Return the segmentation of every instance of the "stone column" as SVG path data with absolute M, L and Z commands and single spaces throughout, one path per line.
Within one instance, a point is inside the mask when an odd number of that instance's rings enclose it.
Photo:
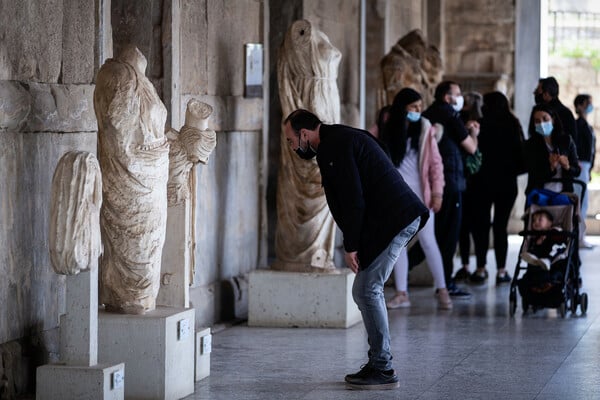
M 89 271 L 83 271 L 76 275 L 67 275 L 66 280 L 66 314 L 61 316 L 60 327 L 60 347 L 61 361 L 68 365 L 85 366 L 95 366 L 98 361 L 98 264 L 94 261 L 95 265 L 90 267 Z
M 542 29 L 546 29 L 542 22 L 542 16 L 547 15 L 547 0 L 516 0 L 516 34 L 515 57 L 515 77 L 514 110 L 524 128 L 525 133 L 534 101 L 532 92 L 537 85 L 539 78 L 545 75 L 547 71 L 542 71 L 542 54 L 547 54 L 547 43 L 542 38 Z
M 162 257 L 161 286 L 157 300 L 157 304 L 170 307 L 189 308 L 189 302 L 190 272 L 193 258 L 193 239 L 191 227 L 193 223 L 191 215 L 191 210 L 196 199 L 195 176 L 195 169 L 190 170 L 190 192 L 191 196 L 180 203 L 169 207 L 167 213 L 167 232 Z M 164 74 L 163 79 L 164 101 L 170 116 L 170 126 L 179 127 L 183 125 L 184 109 L 186 105 L 182 103 L 181 95 L 179 90 L 181 86 L 180 77 L 180 59 L 182 55 L 180 50 L 181 2 L 176 0 L 169 0 L 164 3 L 162 24 L 163 48 L 163 60 Z

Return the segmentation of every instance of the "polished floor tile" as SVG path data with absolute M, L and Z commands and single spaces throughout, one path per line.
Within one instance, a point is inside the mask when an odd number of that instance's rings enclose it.
M 437 311 L 432 288 L 410 287 L 412 308 L 389 311 L 395 367 L 400 378 L 400 390 L 367 392 L 346 390 L 343 381 L 344 375 L 356 371 L 366 361 L 367 343 L 363 324 L 358 324 L 348 329 L 317 329 L 255 328 L 242 324 L 213 332 L 213 347 L 211 355 L 211 375 L 196 384 L 195 393 L 185 399 L 224 400 L 247 399 L 323 400 L 336 399 L 448 399 L 481 400 L 512 399 L 517 400 L 600 399 L 600 251 L 600 237 L 590 237 L 589 241 L 598 246 L 593 250 L 581 250 L 583 289 L 590 296 L 587 315 L 568 315 L 563 320 L 555 309 L 543 309 L 523 315 L 519 304 L 515 317 L 509 317 L 508 306 L 509 286 L 495 287 L 494 281 L 480 287 L 464 286 L 473 293 L 472 299 L 455 301 L 452 311 Z M 512 276 L 521 237 L 510 236 L 509 269 Z M 490 276 L 494 277 L 493 253 L 488 254 Z M 386 288 L 386 296 L 392 296 L 392 288 Z

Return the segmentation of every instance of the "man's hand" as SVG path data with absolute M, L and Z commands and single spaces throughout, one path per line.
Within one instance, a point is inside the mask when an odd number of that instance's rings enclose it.
M 352 252 L 345 252 L 345 261 L 349 268 L 355 273 L 357 273 L 359 269 L 359 263 L 357 253 L 356 251 Z

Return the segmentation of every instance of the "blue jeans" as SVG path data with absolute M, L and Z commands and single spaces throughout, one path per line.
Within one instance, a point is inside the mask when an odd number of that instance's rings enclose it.
M 581 198 L 581 193 L 582 189 L 579 184 L 574 184 L 574 191 L 578 196 L 580 200 L 581 204 L 580 213 L 581 217 L 579 231 L 580 235 L 578 236 L 580 241 L 585 239 L 585 234 L 586 230 L 585 221 L 587 215 L 588 205 L 588 193 L 587 189 L 583 198 Z M 580 161 L 581 171 L 580 175 L 576 178 L 582 181 L 587 185 L 590 181 L 590 175 L 589 171 L 591 166 L 591 162 L 587 161 Z
M 391 273 L 402 248 L 406 246 L 412 237 L 417 233 L 420 222 L 420 216 L 398 234 L 394 238 L 383 252 L 365 269 L 359 270 L 355 278 L 352 291 L 353 298 L 361 313 L 368 337 L 369 349 L 368 354 L 370 366 L 381 370 L 392 370 L 388 317 L 384 295 L 384 285 Z

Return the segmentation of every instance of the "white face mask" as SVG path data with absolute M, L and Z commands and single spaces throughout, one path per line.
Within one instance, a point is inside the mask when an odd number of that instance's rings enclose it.
M 455 104 L 452 104 L 453 109 L 458 112 L 462 110 L 464 103 L 464 99 L 462 95 L 460 95 L 452 98 L 456 99 L 455 100 Z

